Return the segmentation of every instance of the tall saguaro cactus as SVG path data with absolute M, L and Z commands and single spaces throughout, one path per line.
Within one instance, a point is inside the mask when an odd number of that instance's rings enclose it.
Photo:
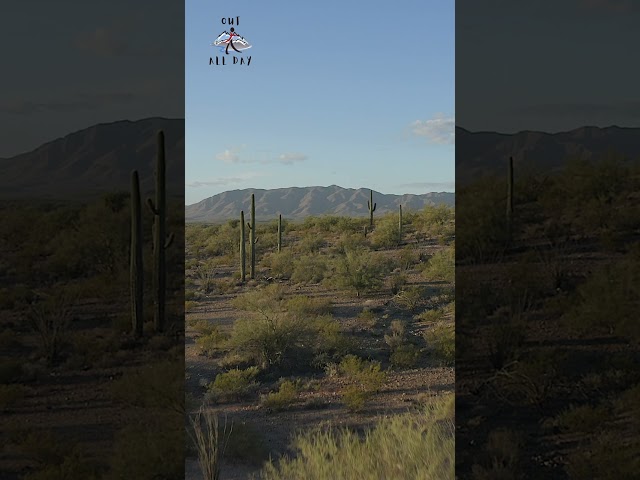
M 400 203 L 399 208 L 399 241 L 401 244 L 402 240 L 403 221 L 402 218 L 402 206 Z
M 154 271 L 153 281 L 154 299 L 154 320 L 156 332 L 162 332 L 165 327 L 166 281 L 166 266 L 165 251 L 171 244 L 174 238 L 173 233 L 166 237 L 166 173 L 165 150 L 164 134 L 161 130 L 157 136 L 157 162 L 155 175 L 156 181 L 156 196 L 155 203 L 151 198 L 147 199 L 147 204 L 154 216 L 153 235 Z
M 143 243 L 142 222 L 140 192 L 138 172 L 134 170 L 131 175 L 131 234 L 130 257 L 130 279 L 131 299 L 132 331 L 136 337 L 142 336 L 144 318 L 143 313 L 143 284 L 144 280 L 143 257 Z
M 279 214 L 278 223 L 278 240 L 277 251 L 281 253 L 282 243 L 282 216 L 283 215 Z
M 368 206 L 370 217 L 370 227 L 373 227 L 373 213 L 375 212 L 376 208 L 376 203 L 373 202 L 373 192 L 374 191 L 370 190 L 370 199 L 368 202 Z
M 241 271 L 241 280 L 244 284 L 246 277 L 246 258 L 245 235 L 244 212 L 245 211 L 241 211 L 240 218 L 240 249 Z
M 508 169 L 507 180 L 507 193 L 506 212 L 507 222 L 511 223 L 513 212 L 513 181 L 514 177 L 513 174 L 513 157 L 509 157 Z
M 248 225 L 250 237 L 249 240 L 251 251 L 250 278 L 255 280 L 255 260 L 256 256 L 255 247 L 257 240 L 255 236 L 255 196 L 253 193 L 251 196 L 251 222 L 246 224 Z

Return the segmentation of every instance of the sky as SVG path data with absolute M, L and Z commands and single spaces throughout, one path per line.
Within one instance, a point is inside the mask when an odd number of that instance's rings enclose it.
M 365 3 L 330 0 L 319 2 L 213 2 L 206 0 L 187 0 L 185 15 L 185 119 L 186 204 L 194 203 L 223 191 L 250 188 L 271 188 L 338 185 L 347 188 L 370 188 L 385 194 L 424 193 L 435 191 L 454 191 L 455 57 L 454 0 L 414 0 L 393 4 L 377 0 Z M 229 26 L 222 19 L 237 18 L 232 27 L 253 46 L 239 54 L 230 49 L 229 56 L 210 44 Z M 210 58 L 252 57 L 249 65 L 209 65 Z
M 84 2 L 77 0 L 30 0 L 22 2 L 9 2 L 0 16 L 0 28 L 4 40 L 0 46 L 2 65 L 0 96 L 0 159 L 29 151 L 45 143 L 95 124 L 160 116 L 172 118 L 184 118 L 184 3 L 176 0 L 119 0 Z
M 514 2 L 507 0 L 456 0 L 456 124 L 471 131 L 494 131 L 510 133 L 526 130 L 553 132 L 567 131 L 583 126 L 606 126 L 640 127 L 640 66 L 637 53 L 640 42 L 640 0 L 538 0 L 534 2 Z

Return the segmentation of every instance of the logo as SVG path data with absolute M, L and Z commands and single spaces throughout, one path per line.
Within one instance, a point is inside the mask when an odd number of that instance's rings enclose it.
M 211 45 L 219 48 L 219 56 L 209 58 L 209 65 L 225 65 L 230 64 L 249 65 L 251 61 L 251 56 L 242 56 L 238 57 L 234 55 L 229 57 L 230 49 L 240 54 L 245 50 L 249 49 L 252 45 L 242 36 L 236 32 L 234 27 L 230 27 L 229 31 L 224 30 L 213 42 Z M 239 17 L 233 18 L 222 18 L 222 25 L 239 25 Z

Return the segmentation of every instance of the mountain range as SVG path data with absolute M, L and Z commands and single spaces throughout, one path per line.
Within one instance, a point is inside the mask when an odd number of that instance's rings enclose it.
M 585 126 L 567 132 L 551 133 L 524 131 L 513 134 L 504 134 L 493 132 L 472 132 L 456 126 L 456 184 L 461 186 L 481 175 L 492 174 L 503 174 L 506 170 L 508 156 L 514 157 L 514 172 L 523 171 L 540 171 L 551 172 L 563 166 L 568 158 L 581 157 L 590 160 L 602 157 L 612 152 L 634 160 L 640 159 L 640 128 L 626 128 L 614 126 L 604 128 Z
M 120 121 L 95 125 L 46 143 L 31 151 L 9 158 L 0 159 L 0 191 L 3 197 L 63 197 L 68 198 L 85 197 L 116 190 L 129 192 L 131 170 L 138 169 L 142 192 L 154 190 L 154 178 L 157 144 L 156 135 L 159 130 L 164 130 L 168 194 L 184 196 L 184 119 L 170 119 L 157 117 L 133 121 Z
M 332 215 L 360 217 L 369 215 L 367 203 L 370 197 L 370 190 L 362 188 L 356 189 L 344 188 L 334 185 L 326 187 L 316 186 L 283 188 L 266 190 L 262 189 L 248 189 L 229 191 L 218 194 L 185 208 L 185 218 L 187 222 L 215 222 L 239 218 L 242 209 L 247 214 L 250 207 L 251 195 L 255 193 L 256 217 L 265 220 L 276 218 L 281 214 L 288 219 L 300 219 L 313 215 Z M 377 215 L 398 211 L 398 207 L 402 204 L 404 211 L 421 209 L 427 205 L 443 205 L 453 206 L 455 202 L 455 193 L 446 192 L 421 194 L 387 195 L 374 191 L 373 196 Z
M 127 120 L 98 124 L 50 141 L 31 151 L 8 158 L 0 158 L 0 195 L 4 198 L 34 197 L 49 198 L 83 197 L 116 190 L 129 191 L 131 170 L 139 170 L 142 191 L 153 191 L 156 150 L 156 134 L 159 129 L 165 132 L 167 168 L 167 186 L 169 194 L 183 196 L 185 176 L 185 120 L 155 117 L 132 121 Z M 515 173 L 534 170 L 552 171 L 562 166 L 568 157 L 598 158 L 612 151 L 635 160 L 640 159 L 640 128 L 606 127 L 582 127 L 568 132 L 552 133 L 525 131 L 514 134 L 504 134 L 493 132 L 473 132 L 456 127 L 456 184 L 461 186 L 483 174 L 504 174 L 508 156 L 514 156 Z M 333 186 L 282 189 L 270 191 L 256 190 L 262 214 L 274 214 L 279 211 L 295 217 L 324 213 L 360 215 L 365 208 L 369 190 L 343 189 Z M 224 192 L 186 208 L 189 219 L 234 218 L 241 208 L 246 208 L 246 191 Z M 375 193 L 379 211 L 396 208 L 400 202 L 408 208 L 418 208 L 425 203 L 453 202 L 453 194 L 408 195 L 396 197 Z M 273 206 L 267 207 L 267 199 Z

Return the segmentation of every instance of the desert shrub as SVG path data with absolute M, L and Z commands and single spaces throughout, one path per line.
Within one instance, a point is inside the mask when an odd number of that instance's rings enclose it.
M 395 303 L 401 308 L 413 312 L 426 303 L 427 299 L 426 296 L 426 292 L 424 288 L 419 286 L 412 286 L 399 292 L 395 297 Z
M 442 249 L 435 253 L 428 261 L 423 271 L 425 277 L 429 280 L 439 280 L 451 283 L 455 281 L 455 248 L 451 246 Z
M 244 370 L 236 369 L 229 370 L 228 372 L 218 374 L 213 382 L 209 385 L 208 390 L 213 395 L 216 400 L 220 401 L 237 400 L 246 397 L 255 391 L 259 384 L 255 379 L 259 372 L 258 368 L 254 366 Z
M 209 261 L 209 262 L 198 264 L 194 269 L 197 277 L 200 283 L 200 287 L 204 293 L 209 293 L 213 290 L 215 273 L 215 267 L 213 263 Z
M 278 284 L 271 284 L 263 288 L 254 289 L 248 292 L 234 298 L 231 302 L 234 308 L 245 311 L 257 312 L 268 311 L 281 311 L 283 301 L 285 297 L 286 289 L 282 286 Z
M 371 237 L 371 243 L 374 248 L 390 248 L 397 247 L 400 242 L 400 237 L 398 219 L 397 215 L 390 214 L 378 219 L 375 225 L 375 229 Z
M 276 311 L 265 311 L 249 318 L 243 318 L 236 320 L 228 345 L 236 352 L 264 368 L 275 367 L 285 367 L 295 365 L 309 348 L 309 340 L 311 332 L 307 323 L 299 317 Z
M 410 245 L 403 248 L 400 252 L 399 258 L 400 268 L 405 271 L 410 270 L 412 266 L 418 263 L 419 259 L 418 253 L 413 246 Z
M 189 326 L 195 330 L 198 334 L 203 335 L 208 335 L 218 330 L 218 326 L 211 322 L 205 319 L 193 319 L 188 321 Z
M 385 341 L 392 350 L 396 348 L 406 341 L 406 331 L 405 326 L 403 321 L 397 320 L 392 320 L 389 333 L 384 336 Z
M 297 295 L 289 298 L 285 303 L 285 308 L 290 312 L 297 315 L 305 317 L 323 315 L 331 313 L 332 303 L 330 299 L 326 298 L 316 298 L 303 295 Z
M 184 475 L 185 443 L 184 415 L 176 413 L 169 416 L 165 413 L 150 416 L 142 411 L 137 423 L 128 426 L 116 433 L 113 454 L 110 460 L 111 470 L 107 477 L 115 479 L 128 478 L 134 478 L 144 480 L 151 480 L 165 477 L 172 478 L 180 478 Z M 72 478 L 84 478 L 82 477 L 68 477 Z
M 210 480 L 215 480 L 219 479 L 222 460 L 222 454 L 225 449 L 228 436 L 225 424 L 225 428 L 221 434 L 217 415 L 216 415 L 203 405 L 195 416 L 190 418 L 191 428 L 188 432 L 197 451 L 198 458 L 201 471 L 205 479 Z
M 575 432 L 592 433 L 601 430 L 606 423 L 612 419 L 608 408 L 603 405 L 583 405 L 577 406 L 573 405 L 562 412 L 555 418 L 553 423 L 562 431 L 567 432 Z
M 443 309 L 428 309 L 417 315 L 414 318 L 419 321 L 428 324 L 436 323 L 443 320 L 447 312 Z
M 205 245 L 205 252 L 210 256 L 220 256 L 233 255 L 239 250 L 239 240 L 240 236 L 239 228 L 234 228 L 228 223 L 219 227 L 215 233 L 216 234 L 211 235 Z
M 336 270 L 334 280 L 339 287 L 346 288 L 353 288 L 359 297 L 364 292 L 372 290 L 380 286 L 382 282 L 382 277 L 385 273 L 380 261 L 376 257 L 366 250 L 352 250 L 339 257 L 336 263 Z
M 366 361 L 354 355 L 346 355 L 338 366 L 339 372 L 349 380 L 353 381 L 363 390 L 369 392 L 378 392 L 386 379 L 386 373 L 381 370 L 380 362 L 374 361 Z
M 504 207 L 505 196 L 504 181 L 503 177 L 484 177 L 467 186 L 457 189 L 456 196 L 457 211 L 456 216 L 456 232 L 457 254 L 461 261 L 477 263 L 488 262 L 499 259 L 504 253 L 509 236 Z
M 353 250 L 366 248 L 369 246 L 369 242 L 365 236 L 361 233 L 352 233 L 348 234 L 342 234 L 338 241 L 337 241 L 333 250 L 335 253 L 343 255 L 348 251 Z
M 621 442 L 619 432 L 599 432 L 588 445 L 588 449 L 580 449 L 567 455 L 566 466 L 566 471 L 570 479 L 594 478 L 611 480 L 624 479 L 633 479 L 640 470 L 640 460 L 637 454 L 640 444 L 635 438 L 629 442 Z
M 274 411 L 280 411 L 288 408 L 298 400 L 298 386 L 291 381 L 287 380 L 280 384 L 279 390 L 277 392 L 273 392 L 263 396 L 261 402 L 264 407 Z
M 312 325 L 316 336 L 315 340 L 314 351 L 315 355 L 314 362 L 316 366 L 338 359 L 354 348 L 353 341 L 342 333 L 340 322 L 328 316 L 323 316 L 315 319 Z
M 59 296 L 51 296 L 47 298 L 42 302 L 32 305 L 28 315 L 29 324 L 34 331 L 38 335 L 39 345 L 44 356 L 50 364 L 54 363 L 57 359 L 64 344 L 67 340 L 68 331 L 72 321 L 71 310 L 74 301 L 63 294 Z
M 480 456 L 480 463 L 474 464 L 472 468 L 472 476 L 474 480 L 515 479 L 520 478 L 518 474 L 521 463 L 521 451 L 523 444 L 522 436 L 508 429 L 499 429 L 491 432 L 485 444 L 484 451 Z
M 185 312 L 186 312 L 190 313 L 195 311 L 198 306 L 198 302 L 194 301 L 185 301 Z M 127 326 L 128 324 L 130 322 L 127 322 Z
M 402 274 L 391 274 L 388 279 L 388 284 L 392 294 L 395 295 L 399 293 L 403 288 L 407 284 L 408 280 L 406 276 Z
M 347 429 L 337 430 L 319 427 L 314 430 L 297 436 L 293 445 L 296 451 L 295 458 L 282 458 L 277 465 L 273 462 L 267 463 L 261 473 L 262 480 L 306 479 L 327 480 L 367 479 L 422 480 L 454 478 L 455 432 L 454 421 L 449 406 L 453 399 L 448 397 L 438 401 L 436 408 L 430 407 L 418 412 L 394 416 L 381 420 L 362 437 L 357 433 Z
M 326 242 L 323 238 L 316 235 L 306 235 L 302 240 L 299 245 L 300 250 L 304 253 L 310 254 L 314 254 L 319 252 L 326 244 Z
M 297 259 L 294 264 L 291 279 L 293 282 L 312 283 L 318 283 L 323 280 L 327 269 L 327 265 L 325 259 L 318 255 L 305 255 Z
M 450 365 L 455 362 L 455 331 L 454 324 L 440 323 L 435 325 L 431 328 L 425 331 L 424 338 L 428 345 L 439 359 L 445 364 Z
M 377 321 L 376 316 L 370 309 L 364 308 L 358 315 L 357 322 L 361 327 L 366 328 L 372 328 L 376 325 Z
M 419 359 L 420 351 L 416 346 L 410 343 L 406 343 L 397 346 L 393 351 L 390 357 L 391 366 L 398 368 L 411 368 L 415 366 Z
M 271 275 L 280 278 L 291 278 L 294 270 L 294 257 L 292 251 L 289 249 L 284 249 L 280 252 L 273 252 L 265 256 L 262 261 L 264 265 L 271 269 Z
M 633 252 L 624 259 L 612 265 L 607 265 L 595 273 L 583 284 L 579 286 L 572 300 L 572 304 L 563 318 L 564 322 L 575 329 L 581 331 L 592 331 L 596 329 L 610 333 L 621 335 L 631 339 L 640 339 L 640 324 L 637 320 L 637 309 L 640 304 L 640 293 L 636 287 L 640 282 L 640 258 L 637 252 Z
M 228 435 L 223 456 L 225 458 L 255 465 L 259 465 L 269 458 L 269 450 L 263 433 L 251 424 L 246 422 L 234 422 Z
M 367 402 L 372 395 L 372 392 L 364 390 L 360 387 L 356 385 L 349 385 L 344 390 L 342 396 L 342 401 L 349 411 L 355 413 L 363 410 Z
M 223 333 L 215 326 L 210 332 L 199 337 L 195 341 L 202 354 L 210 357 L 220 350 L 228 339 L 229 335 Z

